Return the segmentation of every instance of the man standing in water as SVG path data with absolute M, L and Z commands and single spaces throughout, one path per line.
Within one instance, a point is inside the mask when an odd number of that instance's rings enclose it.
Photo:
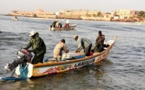
M 23 49 L 27 49 L 29 52 L 33 52 L 35 55 L 32 61 L 32 64 L 36 64 L 40 62 L 41 63 L 43 63 L 43 59 L 46 52 L 46 46 L 42 38 L 40 36 L 39 38 L 39 33 L 35 31 L 31 31 L 29 36 L 31 37 L 30 41 L 29 42 L 25 48 Z M 32 50 L 28 50 L 31 46 L 32 48 Z

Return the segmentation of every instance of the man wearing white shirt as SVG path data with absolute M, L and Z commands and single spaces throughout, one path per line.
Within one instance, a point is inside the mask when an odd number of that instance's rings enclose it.
M 65 27 L 69 27 L 69 20 L 67 18 L 66 21 Z

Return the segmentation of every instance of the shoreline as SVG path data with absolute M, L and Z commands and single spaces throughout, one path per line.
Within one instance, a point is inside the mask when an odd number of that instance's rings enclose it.
M 88 19 L 74 18 L 58 18 L 60 17 L 54 18 L 50 18 L 46 17 L 48 18 L 43 17 L 39 17 L 27 16 L 17 15 L 19 18 L 20 17 L 27 17 L 32 18 L 36 19 L 34 18 L 38 19 L 37 18 L 44 19 L 48 20 L 46 19 L 64 19 L 77 20 L 81 20 L 94 21 L 98 21 L 111 22 L 129 22 L 132 23 L 130 22 L 135 23 L 145 23 L 145 21 L 133 21 L 125 20 L 127 21 L 120 19 L 122 20 L 98 20 Z M 17 16 L 15 15 L 7 14 L 0 14 L 2 16 L 14 16 Z M 88 18 L 89 18 L 89 17 L 88 16 Z

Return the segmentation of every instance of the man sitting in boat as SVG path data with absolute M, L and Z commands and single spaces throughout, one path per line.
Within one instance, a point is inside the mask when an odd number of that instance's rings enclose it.
M 53 55 L 56 60 L 57 61 L 61 61 L 62 55 L 63 50 L 66 54 L 67 53 L 70 51 L 67 49 L 67 47 L 65 43 L 65 39 L 62 39 L 55 47 L 53 53 Z
M 103 35 L 101 31 L 98 31 L 98 37 L 96 39 L 95 45 L 94 52 L 100 52 L 104 50 L 104 47 L 105 35 Z
M 56 24 L 58 21 L 59 20 L 54 20 L 52 24 L 51 26 L 50 24 L 51 29 L 52 27 L 55 28 Z
M 31 31 L 29 36 L 31 37 L 30 41 L 29 42 L 25 48 L 23 48 L 29 51 L 29 52 L 33 52 L 35 55 L 31 63 L 34 64 L 36 64 L 40 62 L 41 63 L 43 63 L 43 59 L 46 52 L 46 46 L 42 38 L 40 36 L 39 38 L 39 33 L 35 31 Z M 28 50 L 31 46 L 32 48 L 32 50 Z
M 89 56 L 90 54 L 91 49 L 92 45 L 92 42 L 88 39 L 84 37 L 82 37 L 82 38 L 76 35 L 75 34 L 74 38 L 78 43 L 78 47 L 76 51 L 76 52 L 80 52 L 83 48 L 84 50 L 84 52 L 86 56 Z
M 18 18 L 19 17 L 15 16 L 15 19 L 18 20 Z
M 62 26 L 62 24 L 58 21 L 55 26 L 55 28 L 61 28 Z
M 67 18 L 66 21 L 65 27 L 67 27 L 68 29 L 69 25 L 69 20 Z

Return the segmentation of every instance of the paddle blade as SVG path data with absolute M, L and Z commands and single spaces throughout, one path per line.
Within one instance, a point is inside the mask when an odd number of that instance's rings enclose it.
M 0 77 L 0 80 L 8 81 L 12 81 L 21 80 L 26 80 L 28 78 L 23 78 L 19 77 L 21 78 L 11 77 Z

